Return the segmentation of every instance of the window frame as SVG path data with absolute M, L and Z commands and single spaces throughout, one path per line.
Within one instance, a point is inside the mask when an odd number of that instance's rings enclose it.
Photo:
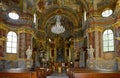
M 17 52 L 17 36 L 16 32 L 12 31 L 9 31 L 7 34 L 6 49 L 6 53 L 11 53 L 16 54 Z M 13 44 L 14 44 L 14 45 L 13 46 Z
M 102 46 L 103 46 L 103 52 L 112 52 L 115 51 L 115 47 L 114 47 L 114 32 L 111 29 L 107 29 L 103 32 L 103 37 L 102 37 L 102 40 L 103 40 L 103 45 Z M 106 47 L 106 50 L 105 50 L 105 47 Z M 105 34 L 106 31 L 106 34 Z M 110 42 L 110 41 L 112 41 Z M 113 42 L 111 43 L 111 42 Z M 112 47 L 110 48 L 110 47 Z M 111 33 L 110 32 L 111 32 Z M 106 36 L 107 36 L 107 37 Z M 112 37 L 111 37 L 112 36 Z M 106 38 L 105 37 L 106 37 Z M 106 43 L 106 44 L 105 44 Z M 112 49 L 111 49 L 112 48 Z

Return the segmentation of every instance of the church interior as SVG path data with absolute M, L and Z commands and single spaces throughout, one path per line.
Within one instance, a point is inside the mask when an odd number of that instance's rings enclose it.
M 46 78 L 56 72 L 59 73 L 64 73 L 70 78 L 102 78 L 100 77 L 109 78 L 118 78 L 120 69 L 120 0 L 0 0 L 0 77 L 5 78 Z M 103 73 L 107 71 L 107 74 Z M 85 74 L 80 74 L 84 72 Z M 14 72 L 20 72 L 19 73 Z

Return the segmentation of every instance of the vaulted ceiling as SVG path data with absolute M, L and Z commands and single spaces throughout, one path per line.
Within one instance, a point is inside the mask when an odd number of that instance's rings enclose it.
M 35 31 L 38 37 L 41 38 L 46 37 L 50 38 L 54 38 L 59 36 L 63 38 L 68 39 L 74 37 L 83 37 L 84 29 L 86 26 L 84 25 L 86 25 L 84 21 L 84 15 L 83 17 L 85 10 L 88 16 L 90 11 L 91 12 L 92 10 L 96 10 L 100 12 L 98 14 L 101 16 L 102 11 L 106 8 L 110 8 L 114 10 L 115 10 L 117 0 L 1 0 L 0 7 L 0 17 L 2 21 L 10 25 L 11 26 L 22 27 L 20 26 L 32 25 L 32 27 Z M 59 35 L 57 35 L 51 32 L 51 28 L 55 23 L 55 15 L 61 15 L 61 23 L 65 28 L 65 32 Z M 13 10 L 17 12 L 20 15 L 20 19 L 18 20 L 13 20 L 8 17 L 8 13 Z M 37 17 L 37 23 L 36 26 L 33 22 L 33 19 L 35 13 Z

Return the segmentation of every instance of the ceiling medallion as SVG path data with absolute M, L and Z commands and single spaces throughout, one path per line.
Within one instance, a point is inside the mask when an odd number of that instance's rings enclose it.
M 56 34 L 60 34 L 64 32 L 65 32 L 65 28 L 62 26 L 60 21 L 61 17 L 60 15 L 57 15 L 55 16 L 56 20 L 56 24 L 51 28 L 51 32 L 55 33 Z

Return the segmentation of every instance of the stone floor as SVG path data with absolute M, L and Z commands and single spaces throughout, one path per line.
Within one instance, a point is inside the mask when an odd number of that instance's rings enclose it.
M 67 73 L 53 73 L 51 76 L 47 76 L 47 78 L 70 78 L 65 74 Z

